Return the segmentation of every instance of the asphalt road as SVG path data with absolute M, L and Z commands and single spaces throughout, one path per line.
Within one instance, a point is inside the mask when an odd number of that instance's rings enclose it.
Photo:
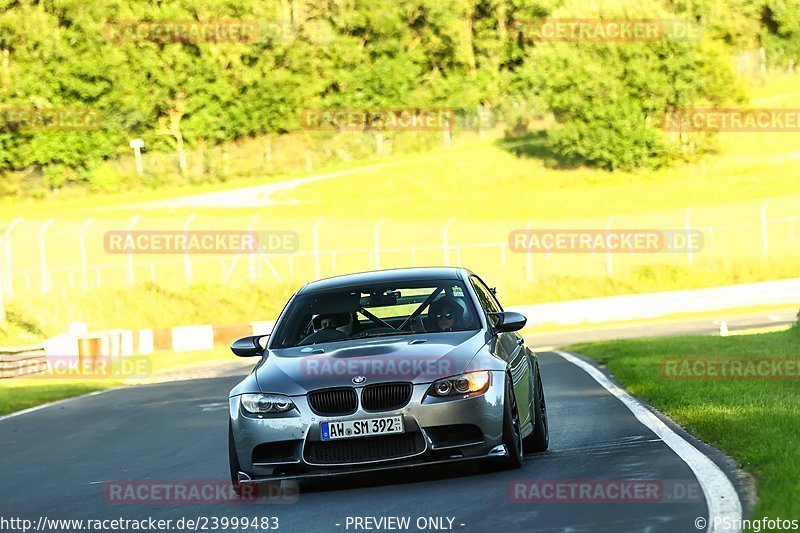
M 725 312 L 720 312 L 717 319 L 703 318 L 682 319 L 659 323 L 629 324 L 614 326 L 605 326 L 601 325 L 557 333 L 526 334 L 525 337 L 531 347 L 555 347 L 578 343 L 622 339 L 686 335 L 719 334 L 721 320 L 725 320 L 730 333 L 755 328 L 765 328 L 791 325 L 797 321 L 797 311 L 793 309 L 790 311 L 782 310 L 749 314 L 745 316 L 735 315 L 728 316 Z
M 404 471 L 394 471 L 301 483 L 296 504 L 109 504 L 104 496 L 104 483 L 113 480 L 165 481 L 175 480 L 222 481 L 227 478 L 227 392 L 239 380 L 237 376 L 140 386 L 73 400 L 0 421 L 0 518 L 55 519 L 171 519 L 207 517 L 278 517 L 279 531 L 364 531 L 354 527 L 354 517 L 411 517 L 407 531 L 467 531 L 672 532 L 695 531 L 695 519 L 708 516 L 708 507 L 696 480 L 686 463 L 588 373 L 554 353 L 543 353 L 541 363 L 550 416 L 551 446 L 547 453 L 528 455 L 522 470 L 487 470 L 470 463 Z M 611 495 L 609 483 L 621 480 L 653 480 L 659 484 L 658 501 L 647 498 L 620 503 L 572 501 L 560 495 L 549 501 L 513 501 L 515 482 L 535 482 L 545 498 L 545 482 L 580 480 L 600 485 Z M 731 477 L 735 477 L 724 457 L 676 430 L 712 459 Z M 416 522 L 427 517 L 441 518 L 441 524 Z

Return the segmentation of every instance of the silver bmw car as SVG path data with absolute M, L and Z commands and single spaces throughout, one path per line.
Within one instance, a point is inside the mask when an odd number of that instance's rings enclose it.
M 352 472 L 486 458 L 519 468 L 525 453 L 547 450 L 549 438 L 546 406 L 537 357 L 518 332 L 527 323 L 523 315 L 503 309 L 492 290 L 475 274 L 463 268 L 413 268 L 370 272 L 330 278 L 306 284 L 288 301 L 266 343 L 263 337 L 244 337 L 230 347 L 237 356 L 261 358 L 251 373 L 229 393 L 229 459 L 233 487 L 293 477 L 324 476 Z

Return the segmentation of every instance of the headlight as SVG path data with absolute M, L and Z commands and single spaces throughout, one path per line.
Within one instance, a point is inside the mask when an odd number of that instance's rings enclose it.
M 295 408 L 294 404 L 288 396 L 276 394 L 245 394 L 241 396 L 241 403 L 245 411 L 253 414 L 270 413 L 274 414 L 286 412 Z
M 428 393 L 433 396 L 439 397 L 443 397 L 466 394 L 485 392 L 489 384 L 489 371 L 475 371 L 464 374 L 436 381 L 430 387 Z

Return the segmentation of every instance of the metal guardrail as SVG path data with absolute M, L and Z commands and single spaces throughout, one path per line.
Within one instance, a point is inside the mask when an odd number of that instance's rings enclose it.
M 24 375 L 43 372 L 47 370 L 47 361 L 44 346 L 39 345 L 14 348 L 0 347 L 0 379 L 18 377 Z

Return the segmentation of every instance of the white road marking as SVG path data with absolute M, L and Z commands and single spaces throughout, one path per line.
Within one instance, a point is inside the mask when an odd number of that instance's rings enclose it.
M 214 402 L 212 403 L 202 404 L 198 406 L 203 411 L 217 411 L 226 410 L 230 407 L 228 402 Z
M 726 519 L 730 520 L 729 524 L 736 524 L 742 517 L 742 508 L 737 492 L 725 473 L 709 458 L 673 431 L 645 406 L 626 391 L 612 383 L 601 371 L 577 357 L 560 350 L 555 350 L 557 354 L 586 372 L 596 381 L 624 404 L 642 424 L 652 431 L 690 467 L 700 484 L 705 496 L 709 513 L 706 532 L 717 533 L 723 531 L 722 527 L 716 527 L 717 522 L 721 522 Z M 739 528 L 724 529 L 725 533 L 741 533 Z

